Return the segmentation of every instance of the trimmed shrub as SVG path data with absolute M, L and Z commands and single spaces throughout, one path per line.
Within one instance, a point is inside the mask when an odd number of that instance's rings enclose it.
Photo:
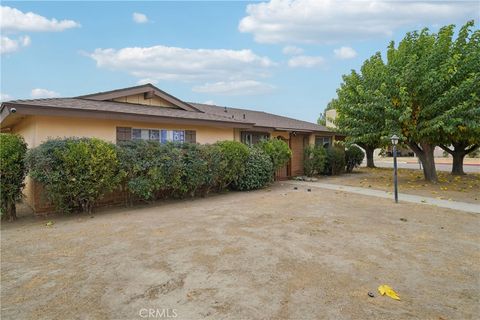
M 183 184 L 183 180 L 184 174 L 182 160 L 182 150 L 176 145 L 169 143 L 163 145 L 155 141 L 134 140 L 119 144 L 118 153 L 121 169 L 125 172 L 125 176 L 123 185 L 130 195 L 129 201 L 132 202 L 132 196 L 147 201 L 156 199 L 159 192 L 182 193 L 186 193 L 186 188 Z
M 248 156 L 248 147 L 240 143 L 231 141 L 220 142 L 213 145 L 181 144 L 168 143 L 164 144 L 154 141 L 145 141 L 140 140 L 125 142 L 119 145 L 119 157 L 122 170 L 126 173 L 123 185 L 128 192 L 130 202 L 135 198 L 147 201 L 156 199 L 161 196 L 176 198 L 187 196 L 203 195 L 207 194 L 212 190 L 223 190 L 238 178 L 244 172 L 246 160 Z
M 279 139 L 269 139 L 267 140 L 263 140 L 254 146 L 259 148 L 265 152 L 271 159 L 273 166 L 273 173 L 287 164 L 291 157 L 292 153 L 287 143 Z
M 338 175 L 342 173 L 345 168 L 345 152 L 344 147 L 337 144 L 326 149 L 327 159 L 325 167 L 324 173 L 328 175 Z
M 179 196 L 188 195 L 192 197 L 207 184 L 207 172 L 209 165 L 205 156 L 206 155 L 203 149 L 209 147 L 205 147 L 195 144 L 185 143 L 181 145 L 182 155 L 182 167 L 181 188 L 178 193 Z
M 240 176 L 238 180 L 235 181 L 234 186 L 235 189 L 244 191 L 245 190 L 253 190 L 262 188 L 269 184 L 272 180 L 273 165 L 270 157 L 259 148 L 250 148 L 250 153 L 246 162 L 246 166 L 244 174 Z
M 304 171 L 305 175 L 310 176 L 321 174 L 324 170 L 327 159 L 327 153 L 325 149 L 321 146 L 310 145 L 305 148 L 304 153 Z
M 123 185 L 125 190 L 127 190 L 129 195 L 132 195 L 144 200 L 153 200 L 157 191 L 166 186 L 166 178 L 163 170 L 163 163 L 161 162 L 162 154 L 161 146 L 158 142 L 138 140 L 123 142 L 118 145 L 118 156 L 121 169 L 125 173 Z M 129 197 L 130 203 L 133 197 Z
M 222 153 L 222 148 L 218 145 L 214 144 L 212 145 L 201 145 L 200 149 L 202 153 L 202 157 L 207 164 L 207 166 L 203 174 L 204 182 L 205 183 L 201 190 L 202 195 L 206 195 L 213 190 L 215 191 L 220 190 L 223 186 L 223 172 L 225 171 L 226 165 Z
M 22 196 L 22 190 L 24 186 L 24 181 L 26 173 L 25 158 L 27 150 L 27 146 L 23 138 L 17 135 L 4 133 L 0 133 L 0 201 L 1 203 L 0 208 L 2 220 L 12 221 L 16 219 L 16 201 L 20 200 Z
M 352 172 L 354 168 L 360 166 L 364 159 L 365 155 L 362 149 L 359 147 L 355 145 L 351 145 L 345 151 L 346 172 L 348 173 Z
M 221 190 L 226 188 L 236 181 L 239 177 L 243 175 L 245 171 L 245 164 L 249 155 L 249 150 L 247 146 L 240 142 L 234 141 L 221 141 L 214 144 L 220 148 L 221 160 L 219 168 L 220 172 L 219 180 L 221 181 L 219 186 Z
M 58 211 L 67 213 L 77 210 L 81 210 L 85 212 L 91 212 L 95 203 L 107 193 L 118 188 L 123 174 L 120 169 L 115 145 L 95 138 L 68 138 L 62 140 L 58 139 L 50 140 L 31 150 L 27 155 L 27 162 L 30 169 L 30 174 L 33 179 L 43 184 L 46 191 L 47 198 L 51 201 Z

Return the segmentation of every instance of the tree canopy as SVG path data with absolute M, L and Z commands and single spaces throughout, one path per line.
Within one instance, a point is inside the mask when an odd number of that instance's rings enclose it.
M 343 75 L 343 82 L 337 91 L 338 99 L 333 99 L 330 103 L 331 106 L 337 109 L 338 115 L 336 120 L 336 124 L 341 132 L 346 134 L 348 142 L 355 143 L 365 149 L 367 154 L 367 165 L 373 168 L 373 151 L 382 145 L 382 138 L 385 132 L 385 111 L 386 105 L 390 102 L 382 92 L 386 78 L 386 74 L 387 70 L 380 53 L 377 53 L 364 62 L 359 73 L 354 70 L 348 75 Z
M 444 26 L 435 34 L 426 29 L 407 33 L 397 46 L 392 41 L 388 47 L 386 64 L 382 59 L 380 53 L 376 53 L 362 65 L 360 72 L 353 71 L 348 75 L 343 75 L 343 83 L 337 92 L 338 98 L 329 103 L 337 109 L 338 115 L 336 122 L 341 132 L 345 133 L 350 141 L 364 147 L 379 147 L 393 134 L 399 135 L 402 142 L 408 145 L 421 160 L 426 181 L 437 181 L 433 155 L 434 147 L 440 146 L 455 157 L 452 173 L 464 173 L 461 169 L 464 156 L 478 148 L 480 141 L 480 48 L 480 30 L 474 30 L 474 21 L 468 21 L 459 31 L 456 39 L 454 39 L 455 25 Z

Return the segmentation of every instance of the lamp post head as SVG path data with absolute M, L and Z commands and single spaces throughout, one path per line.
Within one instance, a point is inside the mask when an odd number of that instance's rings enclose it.
M 399 137 L 396 135 L 394 135 L 391 137 L 391 141 L 393 145 L 397 145 L 399 140 Z

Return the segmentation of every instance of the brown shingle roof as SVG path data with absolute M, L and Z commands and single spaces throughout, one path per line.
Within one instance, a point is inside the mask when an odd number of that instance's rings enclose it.
M 15 104 L 42 107 L 77 110 L 101 111 L 150 116 L 154 116 L 186 119 L 199 120 L 216 121 L 247 124 L 252 122 L 236 119 L 223 115 L 193 111 L 187 111 L 179 109 L 151 106 L 136 104 L 107 101 L 101 101 L 77 98 L 53 98 L 49 99 L 14 100 L 5 102 L 10 105 Z
M 332 132 L 328 128 L 312 123 L 264 112 L 245 109 L 222 107 L 213 105 L 194 103 L 184 103 L 193 107 L 192 111 L 170 108 L 128 103 L 109 101 L 96 100 L 98 97 L 91 99 L 86 96 L 81 97 L 71 98 L 32 99 L 26 100 L 15 100 L 2 103 L 2 110 L 5 105 L 13 105 L 46 108 L 55 108 L 74 111 L 110 112 L 114 113 L 134 116 L 170 118 L 175 119 L 196 120 L 229 123 L 229 126 L 237 124 L 240 127 L 245 127 L 252 126 L 277 130 L 316 132 Z M 133 88 L 126 88 L 129 90 Z
M 319 131 L 328 132 L 332 131 L 323 126 L 308 122 L 286 117 L 260 111 L 255 111 L 246 109 L 223 107 L 213 105 L 194 103 L 189 103 L 206 113 L 220 115 L 234 116 L 235 119 L 239 119 L 250 122 L 254 122 L 256 127 L 265 127 L 277 129 L 284 129 L 300 131 Z

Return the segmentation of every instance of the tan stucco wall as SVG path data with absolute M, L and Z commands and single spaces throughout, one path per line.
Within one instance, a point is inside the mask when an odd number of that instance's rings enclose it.
M 16 125 L 12 131 L 22 136 L 29 147 L 32 147 L 36 145 L 36 125 L 34 117 L 30 116 L 27 116 L 26 118 L 21 121 L 18 125 Z
M 223 128 L 192 125 L 161 124 L 114 120 L 108 120 L 85 118 L 52 117 L 42 116 L 35 116 L 14 127 L 13 131 L 25 136 L 29 147 L 35 147 L 50 138 L 67 137 L 95 137 L 112 142 L 116 142 L 116 126 L 125 126 L 139 128 L 177 130 L 196 130 L 196 139 L 198 143 L 213 143 L 220 140 L 234 140 L 234 128 Z
M 156 106 L 169 107 L 178 108 L 178 107 L 171 103 L 157 96 L 155 96 L 149 99 L 145 99 L 143 93 L 141 94 L 134 95 L 113 99 L 113 101 L 124 102 L 130 103 L 147 105 Z

